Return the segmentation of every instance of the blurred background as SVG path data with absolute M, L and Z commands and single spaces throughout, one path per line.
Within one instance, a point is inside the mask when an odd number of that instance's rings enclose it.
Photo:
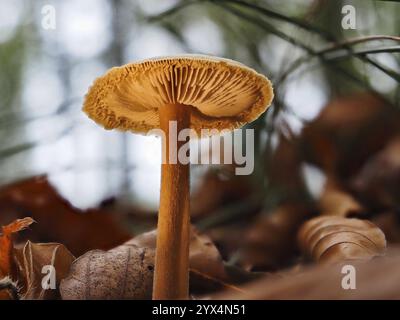
M 381 149 L 387 141 L 386 132 L 395 132 L 399 99 L 400 63 L 398 36 L 400 29 L 400 4 L 390 1 L 346 0 L 245 1 L 235 0 L 216 1 L 192 0 L 73 0 L 65 1 L 1 0 L 0 5 L 0 184 L 5 185 L 24 178 L 45 174 L 61 195 L 78 208 L 94 207 L 111 198 L 145 211 L 156 212 L 158 205 L 161 155 L 158 138 L 104 130 L 94 124 L 81 110 L 83 98 L 93 80 L 111 67 L 150 57 L 188 53 L 210 54 L 238 60 L 270 78 L 274 84 L 276 97 L 269 111 L 250 126 L 256 130 L 256 167 L 253 176 L 235 177 L 228 167 L 199 165 L 193 168 L 193 214 L 218 211 L 212 219 L 203 220 L 203 228 L 238 215 L 273 207 L 286 200 L 317 198 L 328 175 L 345 179 L 355 174 L 371 152 Z M 356 8 L 356 29 L 344 29 L 342 7 L 349 4 Z M 54 7 L 56 28 L 45 28 L 43 22 Z M 384 108 L 385 117 L 378 117 L 378 113 Z M 379 133 L 372 131 L 375 124 Z

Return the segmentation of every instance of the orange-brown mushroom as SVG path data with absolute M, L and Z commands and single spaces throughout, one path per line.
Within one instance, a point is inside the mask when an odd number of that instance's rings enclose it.
M 232 60 L 206 56 L 187 55 L 174 57 L 156 58 L 113 68 L 102 77 L 98 78 L 87 94 L 83 109 L 89 117 L 107 129 L 116 129 L 138 133 L 146 133 L 153 129 L 162 129 L 165 137 L 169 137 L 170 121 L 176 121 L 178 133 L 183 129 L 194 129 L 198 134 L 203 129 L 232 130 L 258 118 L 272 102 L 273 92 L 270 80 L 247 67 Z M 173 163 L 168 160 L 162 166 L 160 202 L 153 295 L 153 299 L 186 299 L 188 295 L 188 281 L 189 225 L 190 221 L 189 206 L 189 164 Z M 186 142 L 163 139 L 163 151 L 167 155 L 177 150 Z

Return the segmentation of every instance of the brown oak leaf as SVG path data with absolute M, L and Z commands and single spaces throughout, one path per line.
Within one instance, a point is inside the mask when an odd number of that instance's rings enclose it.
M 345 260 L 365 260 L 381 255 L 385 252 L 386 246 L 385 236 L 381 230 L 372 223 L 366 220 L 354 219 L 332 216 L 321 216 L 310 220 L 303 224 L 298 234 L 298 240 L 302 251 L 316 261 L 323 262 L 337 262 Z

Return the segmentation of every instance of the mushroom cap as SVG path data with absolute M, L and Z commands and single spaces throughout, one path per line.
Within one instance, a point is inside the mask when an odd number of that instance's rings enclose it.
M 192 55 L 154 58 L 110 69 L 105 75 L 95 80 L 85 98 L 83 109 L 91 119 L 100 124 L 106 129 L 116 129 L 138 133 L 146 133 L 150 130 L 159 128 L 160 124 L 159 115 L 159 108 L 169 104 L 179 104 L 184 108 L 191 108 L 191 120 L 190 127 L 198 133 L 203 129 L 232 130 L 240 127 L 258 118 L 271 103 L 273 96 L 273 91 L 271 83 L 267 78 L 248 67 L 232 60 L 208 56 Z

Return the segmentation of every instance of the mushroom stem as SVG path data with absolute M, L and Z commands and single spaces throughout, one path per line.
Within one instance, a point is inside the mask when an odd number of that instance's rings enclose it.
M 190 107 L 178 104 L 170 104 L 160 108 L 160 127 L 163 131 L 165 136 L 163 140 L 163 150 L 166 162 L 162 164 L 161 179 L 160 205 L 158 219 L 156 251 L 154 280 L 153 291 L 153 299 L 157 300 L 164 299 L 188 299 L 189 261 L 189 231 L 190 227 L 189 198 L 190 189 L 189 182 L 190 164 L 181 164 L 176 155 L 176 163 L 171 163 L 170 155 L 173 154 L 177 155 L 179 148 L 187 141 L 177 141 L 177 135 L 182 129 L 189 128 L 190 124 Z M 176 121 L 177 127 L 177 133 L 174 137 L 170 136 L 170 121 Z

